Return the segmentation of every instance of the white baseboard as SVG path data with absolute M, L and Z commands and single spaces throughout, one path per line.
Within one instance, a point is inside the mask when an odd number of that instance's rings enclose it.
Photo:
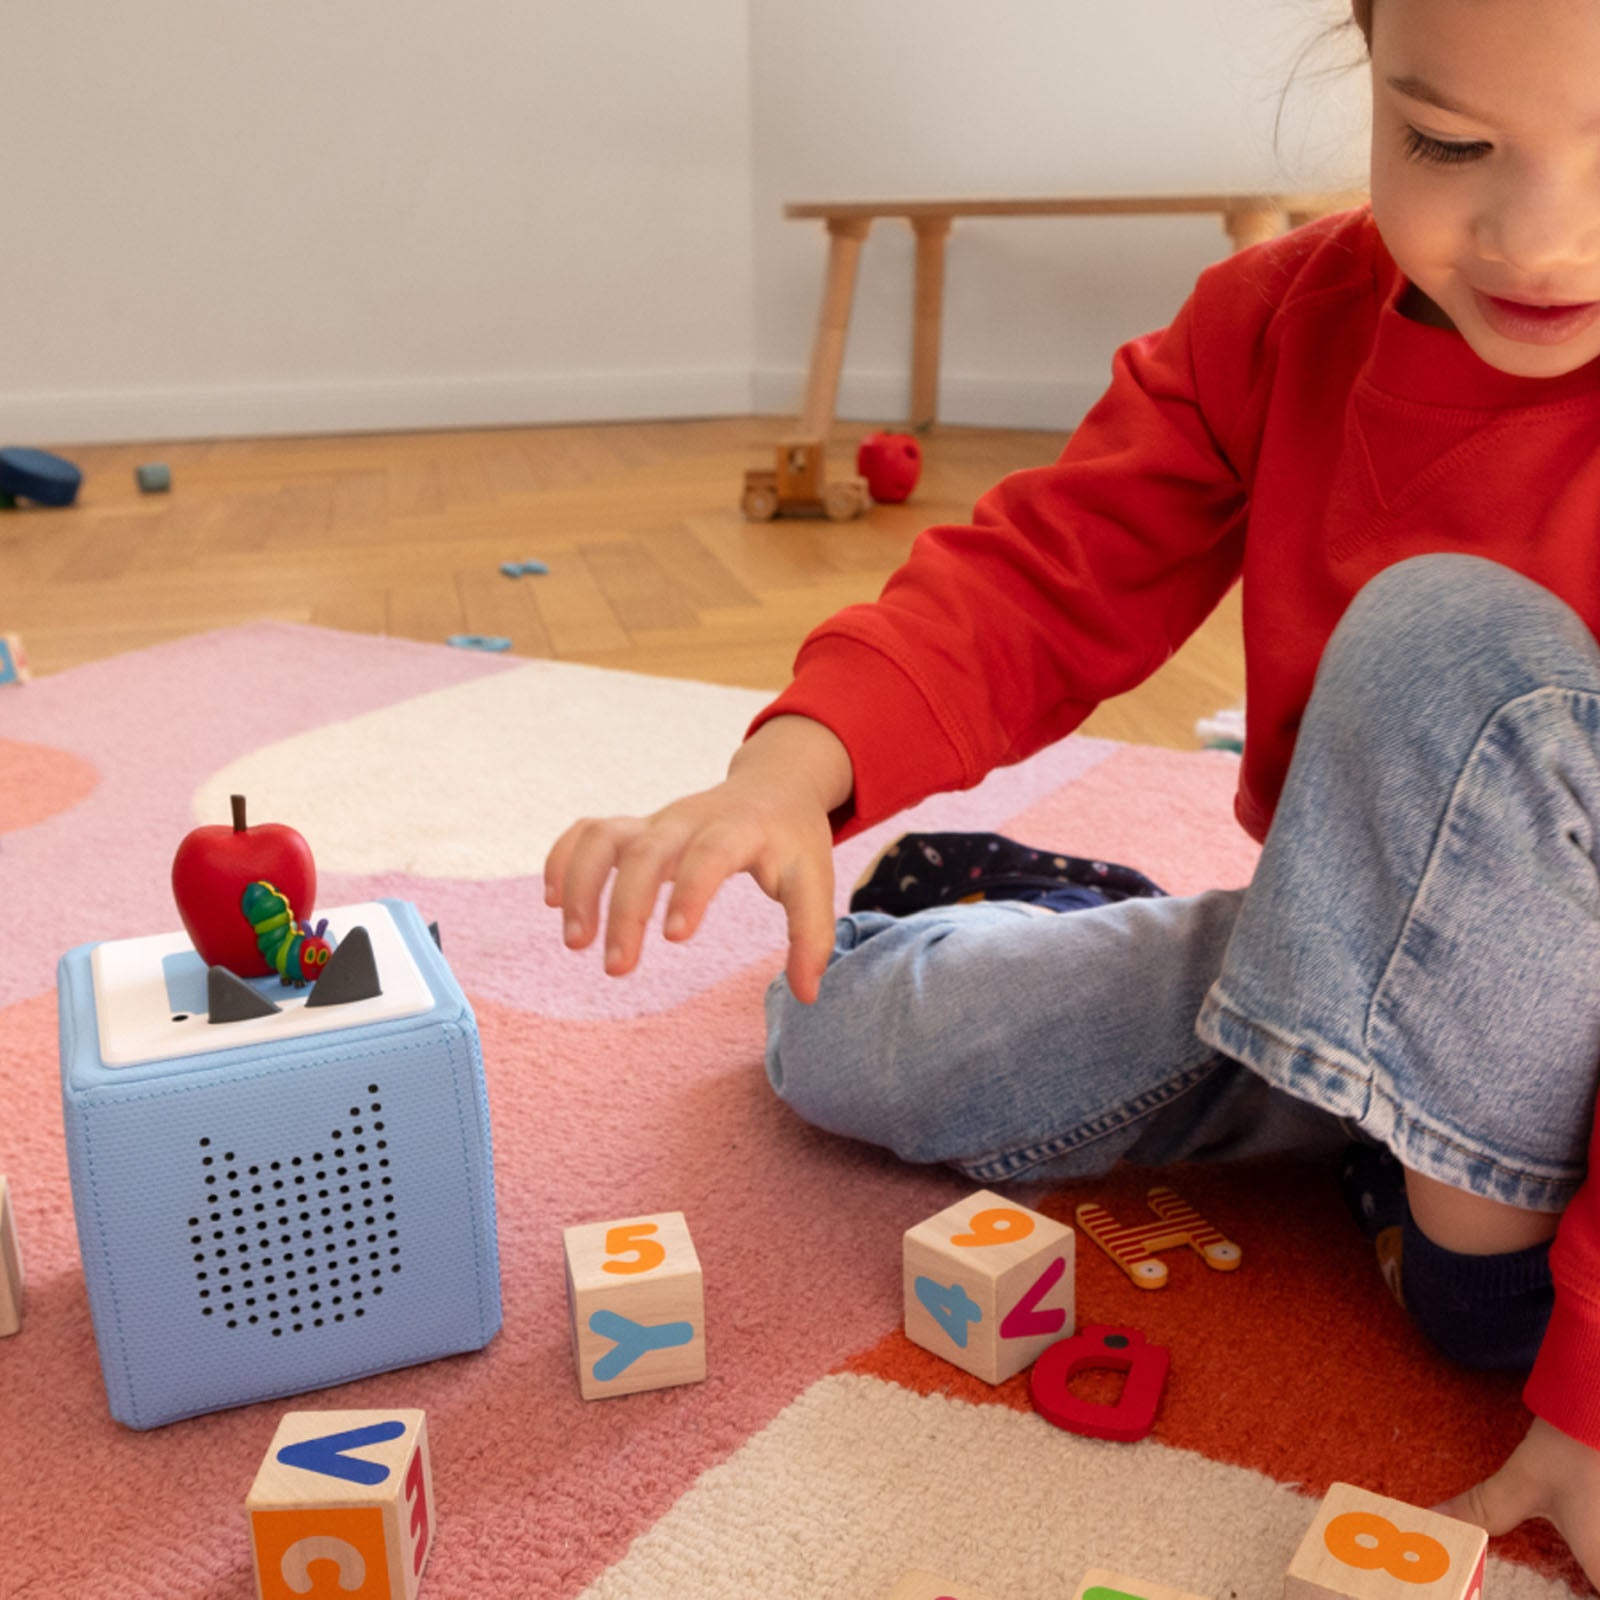
M 752 376 L 747 369 L 629 372 L 368 381 L 45 393 L 0 393 L 0 446 L 76 444 L 529 425 L 750 414 L 754 409 Z
M 800 368 L 671 372 L 603 373 L 238 386 L 0 394 L 0 445 L 56 445 L 533 425 L 798 412 L 805 378 Z M 1071 430 L 1098 398 L 1103 386 L 1084 381 L 986 378 L 949 374 L 941 382 L 939 419 L 957 425 Z M 838 416 L 888 428 L 904 425 L 909 403 L 909 380 L 903 372 L 846 373 L 841 383 Z
M 1076 380 L 982 378 L 949 373 L 941 375 L 938 421 L 960 425 L 1071 431 L 1104 392 L 1105 383 Z M 843 419 L 890 427 L 903 427 L 909 410 L 909 376 L 903 372 L 852 373 L 847 369 L 841 379 L 836 415 Z M 806 374 L 800 369 L 764 368 L 754 374 L 755 409 L 762 414 L 798 413 Z

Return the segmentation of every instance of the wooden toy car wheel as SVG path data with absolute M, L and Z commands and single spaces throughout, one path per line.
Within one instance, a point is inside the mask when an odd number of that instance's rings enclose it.
M 825 486 L 822 501 L 824 513 L 831 520 L 840 521 L 849 520 L 860 514 L 864 507 L 864 497 L 859 485 L 851 481 L 836 481 Z
M 779 506 L 778 496 L 775 488 L 767 486 L 753 486 L 745 489 L 741 502 L 741 509 L 746 519 L 754 521 L 765 521 L 773 519 L 777 514 Z

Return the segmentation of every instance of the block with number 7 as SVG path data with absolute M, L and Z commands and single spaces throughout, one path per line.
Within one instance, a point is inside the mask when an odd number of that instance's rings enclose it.
M 682 1212 L 671 1212 L 565 1228 L 563 1235 L 573 1340 L 581 1393 L 585 1399 L 603 1398 L 704 1380 L 707 1371 L 702 1270 Z
M 1481 1600 L 1488 1536 L 1481 1528 L 1340 1482 L 1332 1485 L 1285 1576 L 1285 1600 Z
M 1050 1344 L 1075 1332 L 1075 1235 L 1072 1228 L 983 1189 L 908 1230 L 904 1237 L 905 1330 L 909 1339 L 988 1383 L 998 1384 L 1025 1368 Z

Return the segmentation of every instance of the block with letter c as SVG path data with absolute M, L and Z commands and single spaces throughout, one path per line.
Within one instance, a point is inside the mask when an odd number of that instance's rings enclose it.
M 415 1600 L 431 1544 L 434 1516 L 425 1414 L 419 1410 L 290 1412 L 282 1418 L 246 1501 L 259 1600 Z

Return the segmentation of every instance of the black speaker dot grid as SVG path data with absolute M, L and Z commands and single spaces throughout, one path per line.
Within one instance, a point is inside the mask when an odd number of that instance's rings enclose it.
M 198 1139 L 204 1191 L 200 1208 L 186 1219 L 185 1237 L 191 1250 L 201 1316 L 220 1320 L 230 1330 L 260 1329 L 274 1337 L 309 1332 L 365 1317 L 384 1294 L 384 1280 L 401 1274 L 401 1250 L 382 1102 L 372 1097 L 366 1106 L 349 1107 L 350 1127 L 331 1129 L 324 1149 L 247 1164 L 208 1136 Z M 380 1094 L 379 1084 L 370 1083 L 368 1097 Z

